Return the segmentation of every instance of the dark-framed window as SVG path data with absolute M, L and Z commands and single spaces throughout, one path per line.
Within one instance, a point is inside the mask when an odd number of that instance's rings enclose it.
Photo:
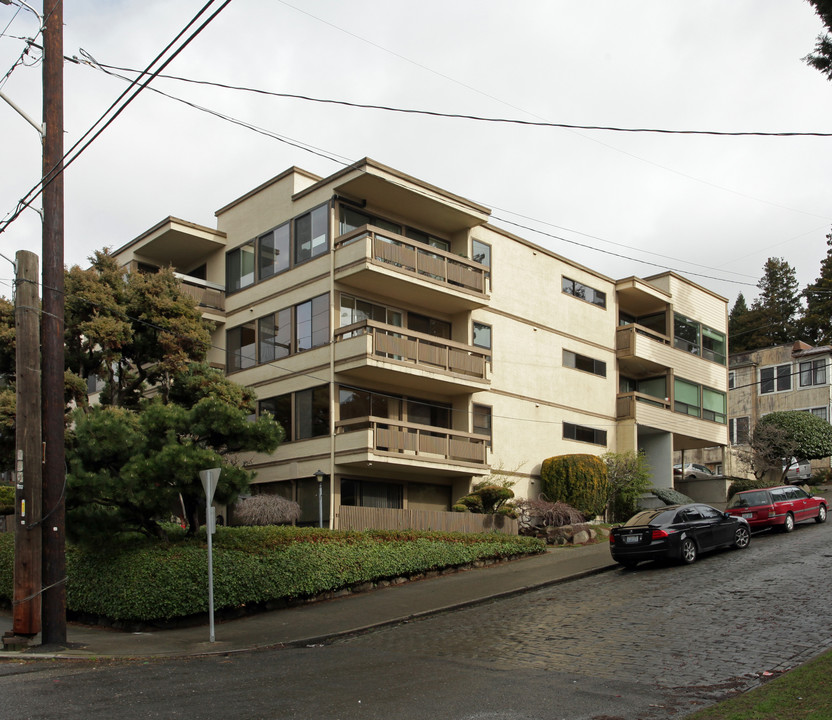
M 701 415 L 701 396 L 700 385 L 676 378 L 674 381 L 674 410 L 677 412 L 698 417 Z
M 576 369 L 591 373 L 602 377 L 606 377 L 606 363 L 602 361 L 567 350 L 563 350 L 563 366 Z
M 291 257 L 290 244 L 291 240 L 290 223 L 287 222 L 260 236 L 257 241 L 258 249 L 258 279 L 263 280 L 289 269 Z
M 277 226 L 236 248 L 226 253 L 226 292 L 230 294 L 266 280 L 297 265 L 327 252 L 329 245 L 329 207 L 328 202 Z
M 329 386 L 323 385 L 261 400 L 258 404 L 259 413 L 270 412 L 283 428 L 285 433 L 285 443 L 329 435 L 330 423 Z
M 226 334 L 226 365 L 228 372 L 245 369 L 257 364 L 255 322 L 250 322 L 228 330 Z
M 674 317 L 674 347 L 681 350 L 697 355 L 722 365 L 726 365 L 727 351 L 727 343 L 725 334 L 690 318 L 675 312 Z
M 349 478 L 341 478 L 341 504 L 347 506 L 371 507 L 375 508 L 398 509 L 403 508 L 403 488 L 401 484 L 385 482 L 358 480 Z
M 492 407 L 479 404 L 472 405 L 473 423 L 473 433 L 489 437 L 485 445 L 492 447 Z
M 607 445 L 607 431 L 575 424 L 563 422 L 563 438 L 605 446 Z
M 292 308 L 287 308 L 258 319 L 258 362 L 262 363 L 274 361 L 289 356 L 292 352 Z
M 472 239 L 472 259 L 477 262 L 489 268 L 491 267 L 491 254 L 492 250 L 490 245 L 476 239 Z
M 818 359 L 811 361 L 804 361 L 799 363 L 800 387 L 807 387 L 817 385 L 825 385 L 827 382 L 827 375 L 826 371 L 827 363 L 827 359 Z
M 473 344 L 475 346 L 490 349 L 492 348 L 492 327 L 489 325 L 477 322 L 473 322 L 472 326 Z
M 315 257 L 325 252 L 328 248 L 328 205 L 322 205 L 294 219 L 294 263 L 299 264 Z
M 750 418 L 746 416 L 740 417 L 730 418 L 728 425 L 729 429 L 729 441 L 731 445 L 747 444 L 749 440 L 750 424 Z
M 329 338 L 329 297 L 327 293 L 295 306 L 295 352 L 302 352 L 326 344 Z
M 600 291 L 564 276 L 562 279 L 562 292 L 600 307 L 606 308 L 606 294 Z
M 255 284 L 255 242 L 252 240 L 226 254 L 226 291 L 231 293 Z
M 777 366 L 773 366 L 765 367 L 760 369 L 760 394 L 766 394 L 788 391 L 792 389 L 792 366 L 790 363 Z
M 727 420 L 727 399 L 725 393 L 710 388 L 702 387 L 702 415 L 703 419 L 725 424 Z

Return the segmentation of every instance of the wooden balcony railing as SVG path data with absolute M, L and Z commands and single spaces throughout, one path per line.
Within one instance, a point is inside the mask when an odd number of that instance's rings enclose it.
M 486 464 L 486 443 L 488 439 L 484 436 L 450 430 L 442 428 L 398 421 L 374 416 L 336 422 L 336 432 L 341 433 L 369 430 L 371 435 L 371 450 L 385 453 L 420 456 L 427 460 L 438 457 L 448 461 L 458 461 L 470 463 Z
M 644 403 L 659 408 L 667 410 L 672 410 L 672 405 L 668 398 L 659 398 L 644 393 L 634 392 L 622 393 L 617 396 L 616 413 L 617 419 L 634 418 L 636 410 L 636 403 Z
M 487 370 L 491 355 L 490 351 L 399 327 L 376 322 L 370 319 L 337 329 L 335 333 L 336 342 L 357 336 L 369 336 L 371 343 L 370 353 L 376 356 L 407 363 L 430 370 L 435 369 L 483 380 L 489 379 Z
M 181 288 L 184 293 L 194 298 L 198 306 L 217 310 L 224 311 L 225 291 L 218 287 L 201 280 L 177 273 L 176 276 L 181 282 Z
M 482 294 L 486 294 L 486 281 L 489 269 L 481 264 L 454 254 L 391 232 L 368 226 L 363 226 L 336 239 L 334 249 L 364 240 L 371 244 L 371 257 L 376 261 L 422 277 Z
M 630 324 L 619 326 L 616 331 L 616 347 L 617 351 L 622 352 L 627 351 L 623 354 L 631 354 L 635 352 L 636 335 L 640 335 L 648 338 L 651 340 L 664 345 L 670 345 L 670 338 L 638 324 Z

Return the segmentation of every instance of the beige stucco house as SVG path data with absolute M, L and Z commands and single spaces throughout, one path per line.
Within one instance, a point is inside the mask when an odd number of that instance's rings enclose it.
M 216 230 L 169 217 L 114 253 L 121 263 L 137 272 L 172 265 L 216 327 L 209 359 L 236 381 L 256 389 L 260 412 L 271 412 L 284 426 L 288 438 L 273 455 L 249 457 L 257 471 L 255 491 L 277 492 L 300 501 L 307 522 L 318 519 L 316 471 L 323 473 L 324 521 L 343 528 L 350 508 L 445 511 L 476 482 L 496 470 L 516 481 L 518 497 L 537 497 L 541 461 L 555 455 L 644 449 L 658 486 L 671 486 L 673 451 L 727 444 L 727 300 L 670 271 L 646 278 L 612 279 L 490 224 L 490 209 L 366 158 L 324 179 L 293 167 L 218 210 Z

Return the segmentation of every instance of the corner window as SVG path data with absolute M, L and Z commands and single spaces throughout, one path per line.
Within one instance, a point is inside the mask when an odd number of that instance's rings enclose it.
M 606 377 L 606 363 L 602 361 L 575 353 L 564 349 L 563 354 L 563 366 L 572 368 L 598 375 L 602 377 Z
M 329 341 L 329 297 L 327 293 L 295 306 L 295 352 L 300 352 L 324 345 Z
M 492 344 L 492 329 L 490 325 L 485 325 L 474 321 L 473 326 L 473 345 L 491 350 Z
M 478 240 L 474 239 L 472 241 L 472 259 L 477 262 L 490 268 L 491 266 L 491 246 Z
M 606 446 L 607 442 L 607 435 L 606 431 L 570 423 L 563 422 L 563 438 L 599 445 Z
M 727 419 L 726 402 L 726 397 L 724 393 L 718 391 L 702 387 L 702 415 L 703 419 L 725 424 Z
M 263 363 L 269 362 L 286 357 L 292 352 L 292 311 L 290 307 L 275 313 L 258 319 L 258 362 Z
M 603 308 L 606 308 L 606 295 L 605 293 L 563 276 L 562 281 L 562 292 Z
M 700 355 L 700 327 L 699 323 L 689 318 L 676 314 L 674 317 L 674 347 L 690 353 Z

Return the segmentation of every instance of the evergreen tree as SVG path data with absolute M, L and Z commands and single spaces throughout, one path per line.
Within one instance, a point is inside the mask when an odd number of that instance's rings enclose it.
M 832 0 L 807 0 L 814 8 L 816 13 L 822 21 L 827 32 L 817 35 L 814 52 L 803 58 L 804 62 L 815 68 L 826 76 L 828 80 L 832 80 L 832 38 L 828 31 L 832 29 Z
M 798 337 L 798 323 L 801 313 L 800 296 L 795 271 L 784 258 L 769 258 L 764 265 L 764 274 L 757 285 L 761 292 L 757 299 L 753 302 L 751 309 L 753 316 L 753 332 L 750 332 L 749 349 L 766 347 L 794 342 Z
M 832 345 L 832 233 L 826 236 L 828 248 L 826 257 L 821 261 L 820 275 L 813 284 L 804 289 L 802 294 L 806 299 L 806 307 L 800 323 L 802 338 L 815 345 Z
M 748 308 L 744 295 L 740 292 L 729 314 L 729 352 L 733 353 L 742 352 L 754 349 L 754 333 L 757 325 L 756 318 L 756 313 Z

